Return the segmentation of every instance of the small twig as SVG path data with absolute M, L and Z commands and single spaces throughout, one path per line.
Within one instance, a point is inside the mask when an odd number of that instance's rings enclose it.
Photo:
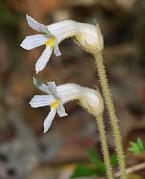
M 127 174 L 128 174 L 141 170 L 145 168 L 145 162 L 139 164 L 137 164 L 126 169 Z M 117 178 L 120 177 L 120 171 L 116 173 L 115 174 L 114 176 Z

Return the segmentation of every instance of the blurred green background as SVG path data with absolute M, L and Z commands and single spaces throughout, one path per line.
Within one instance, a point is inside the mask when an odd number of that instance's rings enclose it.
M 58 84 L 73 82 L 82 85 L 94 88 L 100 88 L 97 73 L 94 67 L 94 61 L 92 56 L 86 53 L 81 49 L 70 39 L 63 42 L 60 47 L 62 54 L 59 58 L 52 56 L 45 70 L 36 75 L 34 70 L 35 63 L 44 47 L 28 51 L 22 49 L 19 45 L 26 35 L 37 33 L 28 27 L 25 17 L 28 14 L 39 21 L 45 24 L 49 24 L 66 19 L 71 19 L 82 22 L 94 23 L 96 22 L 100 25 L 104 38 L 104 59 L 115 105 L 121 128 L 123 139 L 123 143 L 127 159 L 127 165 L 130 166 L 145 160 L 145 156 L 144 152 L 141 156 L 134 157 L 127 152 L 128 145 L 130 140 L 135 140 L 139 137 L 145 142 L 145 40 L 145 0 L 72 0 L 74 1 L 63 0 L 0 0 L 0 100 L 0 179 L 68 179 L 72 172 L 77 162 L 88 162 L 87 149 L 92 148 L 96 149 L 97 156 L 102 157 L 99 138 L 96 124 L 93 117 L 78 106 L 76 102 L 66 104 L 66 110 L 69 116 L 62 119 L 56 117 L 50 130 L 44 136 L 43 131 L 43 122 L 50 108 L 32 109 L 28 103 L 34 94 L 40 94 L 40 91 L 35 88 L 32 83 L 32 77 L 34 76 L 43 82 L 54 81 Z M 108 117 L 105 112 L 105 120 L 108 139 L 111 153 L 114 153 L 114 146 L 108 121 Z M 135 176 L 140 179 L 145 177 L 145 172 L 141 171 Z

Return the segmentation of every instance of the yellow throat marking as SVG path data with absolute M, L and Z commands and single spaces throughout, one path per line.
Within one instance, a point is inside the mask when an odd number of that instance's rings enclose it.
M 45 42 L 45 46 L 47 46 L 45 47 L 50 46 L 52 49 L 55 45 L 55 41 L 56 39 L 53 35 L 50 39 Z
M 50 108 L 52 109 L 53 108 L 58 109 L 60 101 L 59 97 L 58 100 L 57 98 L 55 102 L 54 100 L 54 102 L 50 104 Z

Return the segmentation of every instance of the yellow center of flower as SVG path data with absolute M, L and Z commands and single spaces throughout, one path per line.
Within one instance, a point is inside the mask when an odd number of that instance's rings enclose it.
M 57 98 L 55 102 L 54 100 L 54 102 L 50 104 L 50 108 L 52 109 L 53 108 L 58 109 L 60 101 L 59 97 L 58 100 Z
M 49 40 L 45 42 L 45 46 L 47 46 L 45 47 L 50 46 L 52 49 L 55 45 L 55 41 L 56 39 L 53 35 Z

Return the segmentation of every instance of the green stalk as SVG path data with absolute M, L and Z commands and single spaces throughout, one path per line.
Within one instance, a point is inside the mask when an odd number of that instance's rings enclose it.
M 106 74 L 105 68 L 103 62 L 102 52 L 101 51 L 97 51 L 99 52 L 95 54 L 95 61 L 97 66 L 98 72 L 99 77 L 105 102 L 111 122 L 113 132 L 114 136 L 115 147 L 118 158 L 119 163 L 120 171 L 121 174 L 120 179 L 127 179 L 126 169 L 125 162 L 124 151 L 123 153 L 122 139 L 120 133 L 120 129 L 119 129 L 117 117 L 115 113 L 114 106 L 112 100 L 111 94 L 110 91 Z
M 102 114 L 98 116 L 96 116 L 96 120 L 98 125 L 99 133 L 101 143 L 104 160 L 104 162 L 106 169 L 106 174 L 108 178 L 109 179 L 113 179 L 112 168 L 110 161 L 109 152 L 108 148 L 106 135 L 105 132 L 105 128 L 103 120 L 103 118 Z

